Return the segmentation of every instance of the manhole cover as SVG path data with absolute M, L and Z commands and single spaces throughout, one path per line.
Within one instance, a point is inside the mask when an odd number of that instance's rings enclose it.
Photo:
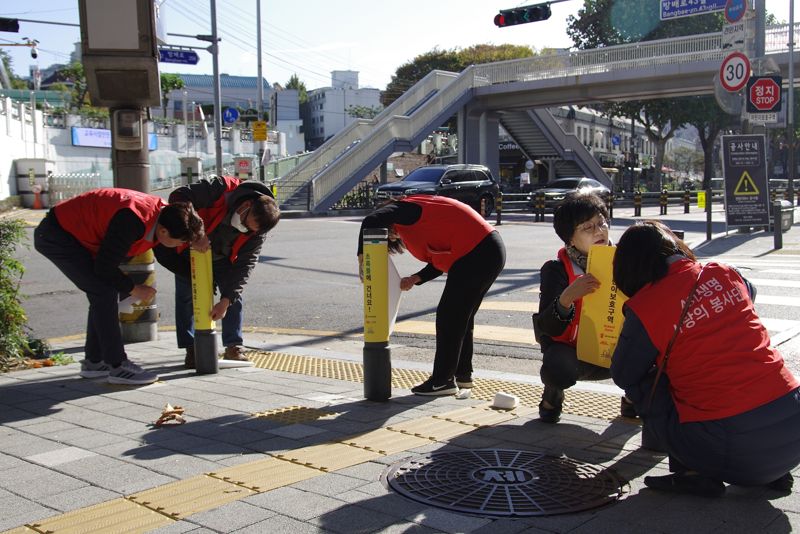
M 578 512 L 604 505 L 621 498 L 623 482 L 614 474 L 601 466 L 584 463 L 565 457 L 558 457 L 527 451 L 500 449 L 432 453 L 392 465 L 385 474 L 385 480 L 392 489 L 411 499 L 444 509 L 489 516 L 539 516 Z

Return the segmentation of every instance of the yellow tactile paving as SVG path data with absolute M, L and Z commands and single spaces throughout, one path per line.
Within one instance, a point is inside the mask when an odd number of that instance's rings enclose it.
M 342 443 L 325 443 L 327 444 L 316 445 L 290 451 L 280 454 L 276 454 L 277 458 L 326 472 L 334 471 L 369 461 L 378 458 L 381 454 L 363 449 L 346 445 Z
M 4 534 L 35 534 L 38 532 L 32 529 L 25 526 L 21 526 L 13 529 L 1 532 Z
M 68 534 L 83 534 L 91 532 L 135 533 L 146 532 L 174 522 L 169 517 L 125 499 L 121 498 L 73 511 L 59 516 L 26 525 L 41 533 Z
M 474 430 L 474 427 L 433 417 L 422 417 L 422 418 L 406 421 L 386 427 L 390 430 L 407 434 L 435 441 L 444 441 Z
M 475 427 L 483 427 L 501 423 L 516 418 L 516 415 L 508 411 L 496 410 L 486 407 L 469 407 L 447 413 L 433 416 L 435 418 Z
M 340 442 L 353 447 L 357 447 L 378 453 L 384 455 L 389 455 L 422 446 L 431 443 L 431 440 L 382 428 L 365 433 L 340 440 Z
M 129 496 L 129 500 L 173 518 L 179 519 L 195 513 L 215 508 L 232 501 L 240 499 L 256 493 L 255 491 L 205 475 L 201 475 L 155 488 Z
M 276 458 L 269 458 L 247 463 L 210 473 L 207 475 L 234 484 L 240 485 L 260 493 L 322 475 L 321 471 Z
M 280 408 L 267 411 L 254 413 L 253 417 L 264 418 L 273 421 L 280 422 L 287 425 L 292 424 L 301 423 L 319 420 L 329 420 L 337 417 L 341 413 L 319 409 L 300 406 L 290 406 L 288 407 Z

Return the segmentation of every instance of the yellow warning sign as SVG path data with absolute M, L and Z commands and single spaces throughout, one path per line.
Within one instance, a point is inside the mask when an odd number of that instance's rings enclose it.
M 733 193 L 734 196 L 759 196 L 759 190 L 749 173 L 745 170 L 739 180 Z

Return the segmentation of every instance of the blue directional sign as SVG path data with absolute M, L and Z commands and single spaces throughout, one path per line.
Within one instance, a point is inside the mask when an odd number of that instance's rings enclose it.
M 159 62 L 196 65 L 199 60 L 198 54 L 192 50 L 179 49 L 159 48 Z
M 714 11 L 721 11 L 725 9 L 727 0 L 660 0 L 660 19 L 665 20 L 694 15 L 698 15 Z
M 233 108 L 225 108 L 223 112 L 223 121 L 226 123 L 232 123 L 237 121 L 239 117 L 239 111 Z
M 727 0 L 725 10 L 725 17 L 727 21 L 732 24 L 740 21 L 743 17 L 747 10 L 747 0 Z

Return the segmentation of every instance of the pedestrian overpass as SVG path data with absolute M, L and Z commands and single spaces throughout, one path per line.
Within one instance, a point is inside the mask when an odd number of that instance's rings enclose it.
M 437 127 L 456 114 L 459 138 L 459 162 L 485 164 L 497 175 L 499 166 L 498 125 L 503 125 L 527 155 L 544 139 L 558 158 L 574 164 L 582 173 L 602 178 L 606 175 L 575 135 L 564 133 L 546 109 L 566 104 L 579 105 L 600 102 L 687 96 L 713 93 L 721 62 L 726 54 L 721 48 L 721 33 L 712 33 L 470 66 L 459 74 L 440 71 L 432 71 L 373 119 L 359 119 L 328 140 L 300 165 L 277 181 L 278 199 L 284 209 L 300 209 L 318 213 L 326 211 L 394 152 L 413 150 Z M 783 73 L 788 72 L 789 24 L 767 27 L 765 43 L 765 55 L 775 61 Z M 800 23 L 794 27 L 795 43 L 800 36 Z

